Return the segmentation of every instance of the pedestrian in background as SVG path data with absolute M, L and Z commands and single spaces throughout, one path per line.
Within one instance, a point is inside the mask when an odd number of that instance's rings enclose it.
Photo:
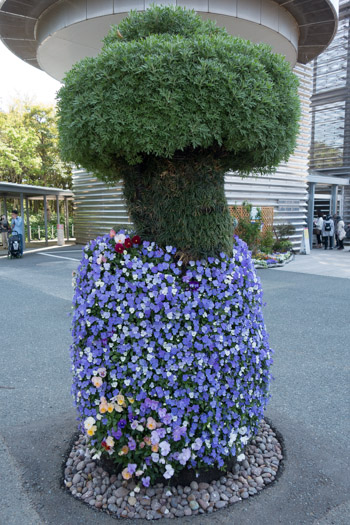
M 324 221 L 323 222 L 322 233 L 324 244 L 325 251 L 328 247 L 328 242 L 329 244 L 329 250 L 333 250 L 334 225 L 334 222 L 331 216 L 332 215 L 327 215 Z
M 346 239 L 349 239 L 350 241 L 350 224 L 348 224 L 345 228 L 346 235 Z
M 337 225 L 340 219 L 340 216 L 336 214 L 333 215 L 334 229 L 335 247 L 337 248 L 339 247 L 339 243 L 338 234 Z
M 4 215 L 2 215 L 0 221 L 0 229 L 2 240 L 3 249 L 8 249 L 8 238 L 9 224 L 6 216 Z
M 321 248 L 322 246 L 322 237 L 323 219 L 322 214 L 319 210 L 317 214 L 317 218 L 314 222 L 316 238 L 317 238 L 317 243 L 316 248 Z
M 340 216 L 337 222 L 337 230 L 338 244 L 339 244 L 338 248 L 339 250 L 343 250 L 344 249 L 344 245 L 343 243 L 344 239 L 346 236 L 345 224 L 341 217 Z
M 11 225 L 12 233 L 16 233 L 19 235 L 20 239 L 21 251 L 21 255 L 23 255 L 24 243 L 24 224 L 22 219 L 19 215 L 17 210 L 15 209 L 13 210 L 12 211 L 12 218 Z

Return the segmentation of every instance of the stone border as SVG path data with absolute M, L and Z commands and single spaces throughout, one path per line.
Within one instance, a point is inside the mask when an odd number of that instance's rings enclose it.
M 283 460 L 285 456 L 283 440 L 279 433 L 273 429 L 269 421 L 265 419 L 261 422 L 258 434 L 247 446 L 244 460 L 234 466 L 233 470 L 227 472 L 219 480 L 208 483 L 198 483 L 194 481 L 188 486 L 169 486 L 159 483 L 150 488 L 137 487 L 134 481 L 124 481 L 120 474 L 111 476 L 93 461 L 87 448 L 85 435 L 74 436 L 63 466 L 63 475 L 62 486 L 73 496 L 96 510 L 104 511 L 116 518 L 122 518 L 156 520 L 162 518 L 170 518 L 199 515 L 213 512 L 258 494 L 265 488 L 277 480 L 283 470 Z

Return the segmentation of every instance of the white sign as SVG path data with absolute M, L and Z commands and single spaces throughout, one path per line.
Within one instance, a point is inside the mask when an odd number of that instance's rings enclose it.
M 303 229 L 303 234 L 300 252 L 302 254 L 310 254 L 310 243 L 308 227 Z
M 250 216 L 251 222 L 255 222 L 258 218 L 259 214 L 259 208 L 255 207 L 252 207 L 251 209 Z
M 57 242 L 58 246 L 62 246 L 65 244 L 64 237 L 64 225 L 62 224 L 57 224 Z

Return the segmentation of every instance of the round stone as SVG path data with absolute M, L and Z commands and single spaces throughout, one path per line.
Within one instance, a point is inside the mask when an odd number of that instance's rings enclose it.
M 220 509 L 226 506 L 227 504 L 227 502 L 225 501 L 223 501 L 219 500 L 221 501 L 216 501 L 215 504 L 215 508 Z
M 199 509 L 199 505 L 196 500 L 191 500 L 193 501 L 190 501 L 189 505 L 191 509 L 192 510 L 194 511 Z
M 79 483 L 81 478 L 81 475 L 78 473 L 76 473 L 73 478 L 72 483 L 75 485 Z

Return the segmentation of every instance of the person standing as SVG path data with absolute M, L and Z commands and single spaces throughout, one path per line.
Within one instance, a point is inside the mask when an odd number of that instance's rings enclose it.
M 22 218 L 19 215 L 17 210 L 13 208 L 12 213 L 12 218 L 11 225 L 12 233 L 16 233 L 20 236 L 21 255 L 23 255 L 24 243 L 24 226 Z
M 317 218 L 314 223 L 315 228 L 315 232 L 317 239 L 317 243 L 316 248 L 321 248 L 322 246 L 322 234 L 323 220 L 322 213 L 319 211 L 317 215 Z
M 338 232 L 337 225 L 340 219 L 340 216 L 336 214 L 333 215 L 334 229 L 335 247 L 338 248 L 339 246 Z
M 0 221 L 0 233 L 1 231 L 3 249 L 7 250 L 8 248 L 8 237 L 7 239 L 9 228 L 9 224 L 6 216 L 4 215 L 2 215 Z
M 322 232 L 324 243 L 324 249 L 326 250 L 328 247 L 328 239 L 329 241 L 329 249 L 333 251 L 333 246 L 334 226 L 334 222 L 331 216 L 331 215 L 328 214 L 323 222 Z
M 345 224 L 341 217 L 339 217 L 337 223 L 337 233 L 338 241 L 339 247 L 338 245 L 338 250 L 342 250 L 344 249 L 344 245 L 343 243 L 344 239 L 346 236 Z

